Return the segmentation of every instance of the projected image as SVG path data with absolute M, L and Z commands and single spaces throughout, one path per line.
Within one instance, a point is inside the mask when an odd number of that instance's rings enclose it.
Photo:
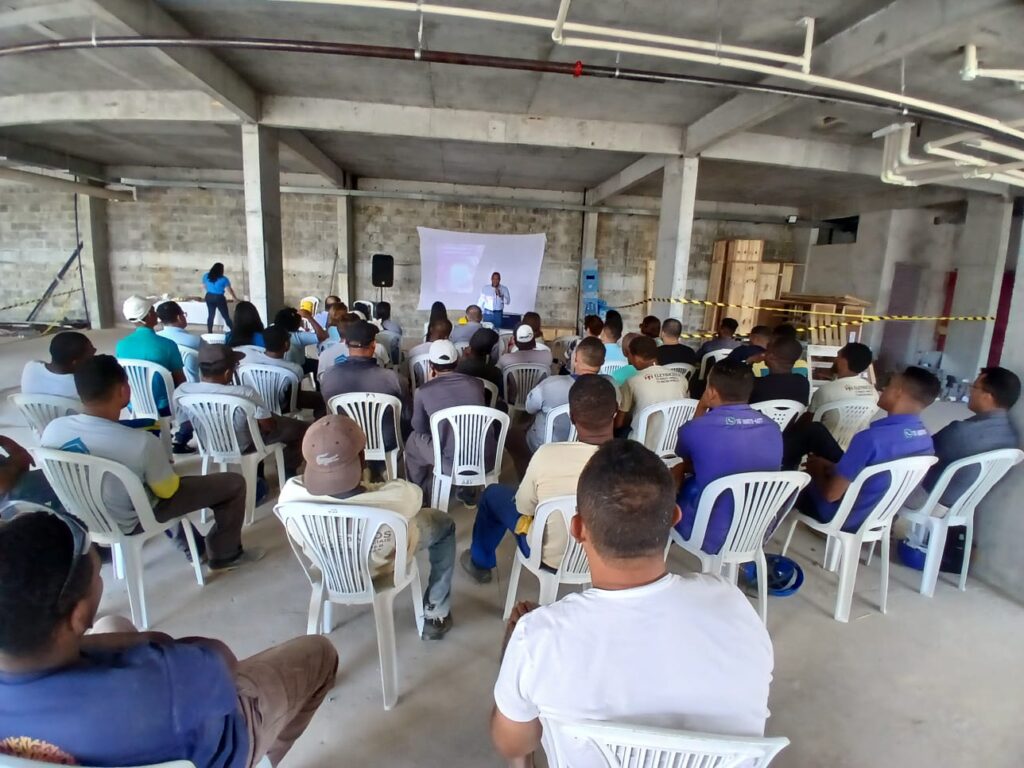
M 445 243 L 437 249 L 437 266 L 435 290 L 440 294 L 457 293 L 471 293 L 477 289 L 476 271 L 486 247 L 479 244 L 469 244 Z

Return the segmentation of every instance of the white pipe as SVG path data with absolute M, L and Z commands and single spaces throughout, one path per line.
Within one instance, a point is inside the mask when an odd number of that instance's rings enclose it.
M 49 188 L 75 194 L 81 194 L 118 202 L 135 202 L 134 190 L 118 191 L 99 186 L 94 186 L 52 176 L 7 168 L 0 168 L 0 179 L 45 188 Z
M 967 146 L 1015 158 L 1024 160 L 1024 151 L 1017 149 L 989 140 L 982 139 L 980 140 L 970 141 L 964 142 Z
M 556 18 L 554 27 L 551 34 L 552 39 L 557 43 L 561 43 L 563 35 L 563 28 L 566 22 L 571 2 L 571 0 L 560 0 L 560 4 Z
M 815 27 L 815 18 L 807 16 L 800 20 L 806 26 L 803 62 L 801 65 L 801 71 L 805 74 L 809 74 L 813 48 Z

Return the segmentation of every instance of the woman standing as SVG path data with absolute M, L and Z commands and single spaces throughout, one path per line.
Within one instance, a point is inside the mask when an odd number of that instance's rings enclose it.
M 213 322 L 217 311 L 219 311 L 228 330 L 232 330 L 232 323 L 229 314 L 225 292 L 229 293 L 233 301 L 238 300 L 231 286 L 230 280 L 224 274 L 224 265 L 219 262 L 213 264 L 209 271 L 202 276 L 203 284 L 206 292 L 205 299 L 208 309 L 208 319 L 207 324 L 209 333 L 213 333 Z

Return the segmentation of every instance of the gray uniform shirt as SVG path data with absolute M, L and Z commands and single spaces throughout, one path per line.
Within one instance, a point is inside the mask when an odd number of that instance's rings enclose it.
M 396 397 L 403 403 L 403 420 L 409 421 L 409 402 L 398 375 L 395 371 L 379 367 L 375 358 L 360 358 L 350 357 L 344 362 L 329 369 L 324 375 L 321 381 L 321 390 L 326 403 L 335 395 L 359 392 L 377 393 Z M 394 430 L 392 420 L 385 418 L 384 429 L 384 442 L 386 450 L 393 450 L 397 445 L 397 437 Z
M 977 414 L 965 420 L 952 422 L 933 436 L 934 448 L 938 461 L 929 471 L 923 482 L 924 488 L 930 492 L 947 466 L 957 460 L 989 451 L 1005 448 L 1016 448 L 1020 445 L 1019 437 L 1006 412 L 1001 410 L 982 414 Z M 977 467 L 959 471 L 952 479 L 941 500 L 942 504 L 948 506 L 954 503 L 978 477 Z

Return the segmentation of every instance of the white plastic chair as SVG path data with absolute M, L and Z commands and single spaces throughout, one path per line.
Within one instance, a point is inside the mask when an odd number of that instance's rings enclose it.
M 125 466 L 101 457 L 40 447 L 35 452 L 36 459 L 64 508 L 85 523 L 95 543 L 115 549 L 115 561 L 123 565 L 133 623 L 142 630 L 149 626 L 144 591 L 142 549 L 145 542 L 181 523 L 189 548 L 197 583 L 202 587 L 204 580 L 201 563 L 192 528 L 200 529 L 200 510 L 162 523 L 156 520 L 151 503 L 140 478 Z M 118 482 L 126 491 L 143 531 L 132 535 L 124 534 L 103 499 L 103 486 Z
M 631 438 L 643 444 L 662 458 L 674 456 L 676 447 L 678 431 L 682 425 L 692 419 L 698 405 L 698 400 L 686 398 L 655 403 L 643 409 L 638 415 Z
M 509 583 L 503 618 L 508 620 L 515 605 L 521 571 L 523 566 L 537 577 L 540 585 L 539 598 L 540 605 L 548 605 L 556 601 L 559 584 L 591 584 L 591 577 L 588 558 L 580 543 L 570 534 L 570 522 L 576 511 L 576 495 L 567 495 L 550 499 L 538 504 L 530 531 L 527 537 L 531 556 L 525 556 L 517 545 Z M 543 537 L 551 515 L 561 515 L 567 535 L 567 546 L 555 574 L 542 568 Z
M 512 343 L 514 335 L 514 331 L 506 329 L 494 329 L 498 332 L 499 339 L 497 344 L 499 352 L 498 357 L 500 357 L 508 352 Z
M 602 375 L 610 376 L 620 369 L 630 364 L 626 361 L 613 361 L 611 362 L 607 362 L 600 367 L 599 372 Z
M 569 405 L 567 404 L 551 409 L 547 416 L 545 427 L 544 444 L 555 442 L 554 437 L 554 432 L 555 424 L 557 419 L 564 419 L 568 421 L 570 426 L 567 442 L 576 442 L 578 438 L 578 434 L 575 424 L 571 422 L 569 414 Z
M 258 464 L 272 454 L 276 460 L 279 486 L 283 486 L 286 476 L 282 443 L 264 444 L 255 416 L 256 409 L 253 403 L 243 398 L 231 395 L 201 394 L 185 395 L 176 397 L 176 406 L 191 418 L 202 460 L 202 474 L 208 474 L 210 462 L 216 463 L 222 472 L 228 471 L 229 465 L 239 465 L 246 482 L 246 507 L 247 523 L 254 523 Z M 239 409 L 245 416 L 252 445 L 252 451 L 243 451 L 235 431 L 234 416 Z
M 499 397 L 499 391 L 497 385 L 490 381 L 481 379 L 481 383 L 483 384 L 485 391 L 485 403 L 489 408 L 496 408 Z
M 386 466 L 386 480 L 398 479 L 398 460 L 402 445 L 400 425 L 402 405 L 398 397 L 382 394 L 361 392 L 336 395 L 328 401 L 328 412 L 347 415 L 359 424 L 366 438 L 365 458 L 369 461 L 383 461 Z M 386 418 L 392 422 L 397 443 L 396 447 L 389 451 L 385 450 L 384 438 Z
M 928 536 L 927 554 L 920 584 L 920 594 L 933 597 L 938 578 L 949 526 L 966 526 L 964 557 L 959 578 L 959 590 L 965 590 L 973 535 L 973 523 L 976 507 L 998 481 L 1014 466 L 1024 460 L 1024 452 L 1012 448 L 990 451 L 956 461 L 947 466 L 923 505 L 918 510 L 905 507 L 898 512 L 898 516 L 917 526 L 926 527 Z M 954 475 L 967 467 L 977 467 L 978 476 L 974 481 L 941 517 L 935 513 Z
M 848 622 L 861 547 L 864 542 L 881 541 L 881 584 L 880 607 L 882 613 L 886 612 L 887 604 L 890 534 L 893 519 L 910 494 L 937 460 L 935 456 L 914 456 L 866 467 L 848 487 L 835 515 L 830 522 L 824 523 L 799 512 L 794 516 L 782 551 L 785 555 L 798 522 L 839 540 L 840 549 L 834 548 L 835 555 L 825 558 L 827 562 L 839 556 L 839 582 L 834 617 L 837 621 Z M 866 480 L 884 474 L 891 476 L 889 486 L 855 533 L 842 531 Z M 836 563 L 826 562 L 826 567 L 833 571 Z
M 509 416 L 495 409 L 482 406 L 460 406 L 436 411 L 430 419 L 434 459 L 432 496 L 431 507 L 447 511 L 452 486 L 462 487 L 483 486 L 497 483 L 500 475 L 504 449 L 510 421 Z M 452 464 L 449 475 L 443 472 L 443 435 L 448 436 L 453 452 Z M 493 462 L 487 462 L 487 447 L 494 423 L 498 425 L 495 456 Z
M 671 363 L 663 365 L 662 367 L 682 373 L 688 383 L 697 367 L 692 364 L 685 363 Z
M 39 439 L 47 425 L 52 421 L 58 418 L 82 412 L 83 407 L 80 400 L 51 395 L 17 393 L 8 397 Z
M 118 361 L 127 373 L 131 390 L 130 408 L 134 418 L 151 419 L 159 422 L 161 426 L 160 439 L 170 455 L 172 416 L 161 416 L 154 392 L 154 382 L 160 379 L 163 383 L 169 406 L 174 392 L 173 380 L 169 370 L 155 363 L 144 360 L 119 358 Z
M 301 380 L 291 371 L 281 366 L 241 363 L 236 370 L 240 383 L 255 389 L 263 401 L 274 414 L 282 415 L 281 396 L 285 391 L 289 391 L 289 414 L 295 415 L 298 409 L 297 404 L 298 393 L 301 386 Z
M 179 345 L 177 346 L 183 362 L 183 370 L 187 381 L 193 383 L 198 382 L 200 378 L 190 371 L 194 370 L 198 370 L 197 365 L 198 351 L 190 347 Z
M 401 336 L 390 331 L 381 331 L 376 334 L 375 341 L 378 346 L 382 346 L 388 353 L 391 365 L 393 367 L 399 364 L 401 357 Z
M 200 337 L 203 341 L 209 344 L 226 344 L 227 333 L 203 333 Z
M 703 356 L 700 363 L 698 379 L 702 380 L 706 380 L 709 368 L 715 363 L 728 357 L 732 350 L 730 349 L 720 349 L 708 353 Z
M 2 753 L 0 753 L 0 768 L 52 768 L 54 763 L 46 761 L 39 761 L 16 757 Z M 136 766 L 133 768 L 197 768 L 192 762 L 187 760 L 179 760 L 145 766 Z M 259 763 L 256 768 L 264 768 L 263 763 Z
M 462 341 L 458 342 L 452 342 L 460 358 L 464 355 L 466 349 L 468 349 L 470 345 L 470 341 Z
M 566 748 L 572 743 L 578 750 L 582 744 L 589 744 L 595 759 L 600 758 L 600 762 L 586 763 L 594 768 L 728 768 L 765 768 L 790 743 L 787 738 L 721 736 L 688 731 L 601 721 L 569 720 L 542 714 L 543 742 L 549 768 L 569 768 L 578 764 L 568 762 L 571 753 Z
M 836 422 L 829 427 L 830 433 L 844 451 L 848 448 L 855 434 L 867 428 L 878 409 L 876 401 L 871 398 L 849 398 L 828 403 L 820 408 L 814 413 L 813 421 L 820 422 L 826 414 L 836 413 Z
M 703 573 L 720 574 L 723 568 L 727 568 L 727 575 L 734 584 L 737 580 L 739 564 L 752 561 L 756 562 L 759 611 L 762 621 L 766 623 L 768 575 L 763 543 L 791 510 L 799 493 L 810 481 L 810 476 L 802 472 L 788 471 L 784 472 L 754 472 L 731 475 L 717 479 L 706 486 L 700 497 L 690 537 L 685 540 L 674 527 L 671 533 L 672 541 L 700 560 Z M 714 506 L 720 498 L 733 500 L 732 521 L 721 548 L 717 554 L 706 553 L 702 548 Z
M 377 508 L 343 504 L 334 505 L 312 502 L 289 502 L 275 506 L 275 512 L 282 521 L 294 553 L 312 586 L 306 634 L 328 634 L 332 629 L 331 604 L 372 604 L 376 626 L 384 705 L 388 711 L 398 702 L 398 669 L 393 610 L 394 600 L 398 593 L 410 585 L 418 632 L 422 636 L 424 621 L 421 584 L 416 558 L 408 553 L 408 520 L 398 513 Z M 372 573 L 370 559 L 378 533 L 387 536 L 394 542 L 393 570 L 385 575 Z
M 550 376 L 550 370 L 549 366 L 538 364 L 521 363 L 507 366 L 502 370 L 503 384 L 506 400 L 512 413 L 525 411 L 526 401 L 530 391 L 542 381 Z
M 782 432 L 795 420 L 806 411 L 807 407 L 797 401 L 784 399 L 777 399 L 751 404 L 750 407 L 775 421 Z
M 429 372 L 429 353 L 424 353 L 411 357 L 408 362 L 411 392 L 426 382 Z

